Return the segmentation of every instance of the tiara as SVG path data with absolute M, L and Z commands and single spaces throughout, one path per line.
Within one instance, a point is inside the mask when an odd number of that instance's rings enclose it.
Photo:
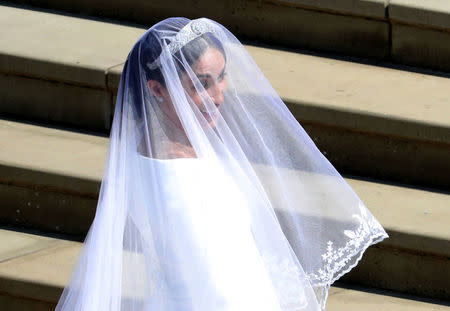
M 191 21 L 186 25 L 177 33 L 172 41 L 168 44 L 167 48 L 171 55 L 173 55 L 179 51 L 184 46 L 189 42 L 195 39 L 205 33 L 209 32 L 213 32 L 213 27 L 204 19 L 197 19 Z M 152 62 L 146 64 L 149 69 L 153 70 L 159 67 L 160 63 L 160 56 L 162 53 Z

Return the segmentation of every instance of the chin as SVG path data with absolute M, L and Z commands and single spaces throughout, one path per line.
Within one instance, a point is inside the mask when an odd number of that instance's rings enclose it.
M 215 128 L 217 123 L 218 121 L 219 123 L 219 114 L 218 112 L 212 116 L 208 115 L 204 115 L 204 118 L 207 123 L 210 127 Z

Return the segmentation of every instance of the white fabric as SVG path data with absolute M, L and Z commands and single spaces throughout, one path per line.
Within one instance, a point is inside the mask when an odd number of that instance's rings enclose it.
M 140 38 L 131 51 L 124 68 L 118 93 L 106 164 L 96 215 L 88 235 L 76 269 L 57 306 L 57 311 L 203 311 L 220 310 L 227 311 L 260 310 L 275 311 L 324 310 L 329 286 L 337 279 L 356 265 L 367 247 L 387 237 L 386 233 L 348 185 L 321 153 L 291 114 L 239 41 L 221 25 L 207 19 L 190 20 L 182 18 L 173 18 L 162 21 L 151 28 Z
M 155 160 L 144 158 L 141 169 L 146 173 L 154 166 L 164 186 L 165 197 L 170 198 L 161 211 L 151 210 L 148 218 L 157 219 L 162 213 L 167 221 L 156 237 L 155 244 L 160 248 L 157 253 L 165 255 L 160 259 L 164 266 L 163 270 L 168 288 L 168 296 L 160 297 L 171 305 L 171 310 L 195 310 L 187 296 L 187 288 L 194 287 L 205 291 L 204 300 L 210 300 L 210 309 L 221 310 L 280 310 L 268 273 L 264 267 L 264 263 L 253 240 L 250 218 L 247 207 L 248 203 L 244 196 L 220 167 L 211 160 L 185 159 Z M 217 201 L 222 192 L 227 194 L 224 200 Z M 228 254 L 239 254 L 232 257 Z M 177 196 L 171 196 L 175 192 Z

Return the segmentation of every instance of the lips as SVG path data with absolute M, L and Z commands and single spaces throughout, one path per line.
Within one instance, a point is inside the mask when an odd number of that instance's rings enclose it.
M 200 109 L 200 111 L 206 120 L 211 121 L 215 121 L 213 120 L 217 119 L 219 111 L 218 109 L 214 109 L 210 112 L 206 111 L 208 110 Z

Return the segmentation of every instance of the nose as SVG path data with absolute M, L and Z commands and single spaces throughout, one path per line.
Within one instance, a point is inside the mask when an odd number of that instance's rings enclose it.
M 222 104 L 224 100 L 224 96 L 223 94 L 225 90 L 224 84 L 222 83 L 215 83 L 214 87 L 213 88 L 211 96 L 216 107 L 218 107 Z

